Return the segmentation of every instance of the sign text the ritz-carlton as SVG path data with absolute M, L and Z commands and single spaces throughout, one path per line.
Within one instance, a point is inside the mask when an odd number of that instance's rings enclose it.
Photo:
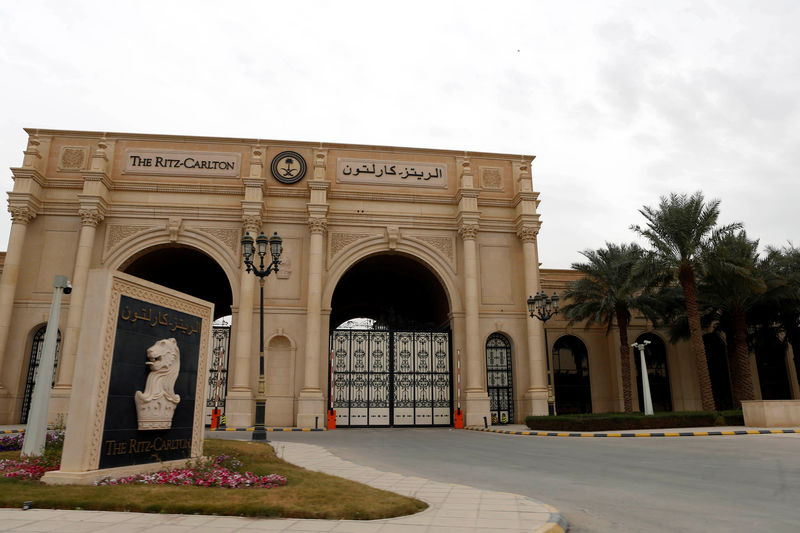
M 212 152 L 176 151 L 154 150 L 141 150 L 131 149 L 126 151 L 125 158 L 125 173 L 138 174 L 177 174 L 199 176 L 206 175 L 234 177 L 240 175 L 241 154 L 235 153 Z

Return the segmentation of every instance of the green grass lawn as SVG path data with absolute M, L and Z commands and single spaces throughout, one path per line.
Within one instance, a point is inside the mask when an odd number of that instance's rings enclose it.
M 256 488 L 236 489 L 143 485 L 121 486 L 52 486 L 37 482 L 0 478 L 0 507 L 21 507 L 24 501 L 33 501 L 36 508 L 74 509 L 166 513 L 231 515 L 238 516 L 327 519 L 374 519 L 395 517 L 416 513 L 428 507 L 424 502 L 367 486 L 359 483 L 297 467 L 276 457 L 271 447 L 264 443 L 216 440 L 205 440 L 204 452 L 207 457 L 224 453 L 238 457 L 243 463 L 242 469 L 263 475 L 273 473 L 285 476 L 289 482 L 284 486 L 267 489 Z M 20 452 L 0 452 L 0 458 L 17 458 Z

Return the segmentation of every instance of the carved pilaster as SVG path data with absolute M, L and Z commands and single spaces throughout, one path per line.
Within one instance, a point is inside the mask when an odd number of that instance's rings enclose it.
M 12 223 L 16 223 L 20 224 L 27 225 L 30 220 L 36 216 L 36 214 L 30 207 L 26 206 L 13 206 L 8 208 L 11 215 Z
M 516 233 L 518 237 L 523 243 L 530 242 L 535 243 L 537 238 L 538 230 L 535 228 L 528 226 L 523 226 L 518 228 Z
M 458 231 L 459 235 L 465 240 L 474 240 L 476 237 L 479 230 L 479 225 L 472 223 L 464 223 L 459 226 Z
M 78 213 L 81 217 L 82 225 L 96 227 L 104 219 L 104 215 L 99 209 L 95 209 L 81 208 Z
M 309 229 L 312 234 L 324 234 L 327 230 L 327 220 L 323 218 L 310 218 L 308 221 Z

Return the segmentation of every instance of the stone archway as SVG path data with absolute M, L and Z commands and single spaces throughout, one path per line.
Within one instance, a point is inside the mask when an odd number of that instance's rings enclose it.
M 330 384 L 333 407 L 337 413 L 337 426 L 450 425 L 452 416 L 452 377 L 449 300 L 441 282 L 426 265 L 404 254 L 377 254 L 369 256 L 354 264 L 341 276 L 332 294 L 330 321 L 333 378 Z M 370 319 L 368 329 L 342 329 L 337 327 L 354 318 Z
M 556 411 L 559 415 L 564 414 L 592 413 L 592 406 L 588 351 L 584 342 L 575 335 L 565 335 L 558 338 L 553 345 L 552 350 L 553 358 L 554 392 L 556 403 Z
M 143 250 L 123 263 L 119 268 L 123 272 L 214 303 L 214 320 L 231 314 L 233 295 L 227 275 L 217 262 L 208 255 L 192 247 L 177 245 L 160 245 Z

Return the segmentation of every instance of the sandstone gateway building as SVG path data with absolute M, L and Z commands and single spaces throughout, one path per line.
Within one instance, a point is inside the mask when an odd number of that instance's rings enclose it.
M 256 400 L 265 395 L 267 426 L 323 426 L 331 403 L 336 408 L 338 426 L 452 425 L 459 405 L 470 425 L 490 420 L 522 422 L 526 415 L 548 413 L 548 371 L 543 324 L 527 314 L 526 298 L 534 293 L 560 291 L 575 274 L 569 271 L 540 270 L 537 243 L 540 221 L 531 173 L 532 156 L 319 143 L 43 130 L 30 129 L 22 165 L 12 169 L 15 184 L 9 198 L 12 227 L 0 284 L 0 423 L 24 422 L 51 298 L 54 275 L 67 275 L 75 289 L 63 301 L 50 417 L 66 412 L 73 386 L 83 316 L 95 309 L 85 283 L 91 269 L 118 270 L 213 302 L 216 318 L 230 316 L 229 343 L 218 349 L 210 378 L 223 403 L 228 426 L 252 426 Z M 559 412 L 622 410 L 618 338 L 599 329 L 570 328 L 558 315 L 546 324 Z M 648 366 L 656 409 L 699 409 L 699 392 L 689 352 L 640 321 L 631 330 L 631 340 L 652 340 Z M 264 290 L 264 381 L 259 384 L 259 282 L 243 265 L 241 239 L 246 231 L 253 237 L 262 232 L 283 238 L 280 270 L 267 278 Z M 800 397 L 789 353 L 759 369 L 763 390 L 766 378 L 778 398 Z M 710 357 L 716 392 L 724 399 L 727 376 L 723 350 L 711 348 Z M 370 329 L 340 328 L 356 317 L 375 321 Z

